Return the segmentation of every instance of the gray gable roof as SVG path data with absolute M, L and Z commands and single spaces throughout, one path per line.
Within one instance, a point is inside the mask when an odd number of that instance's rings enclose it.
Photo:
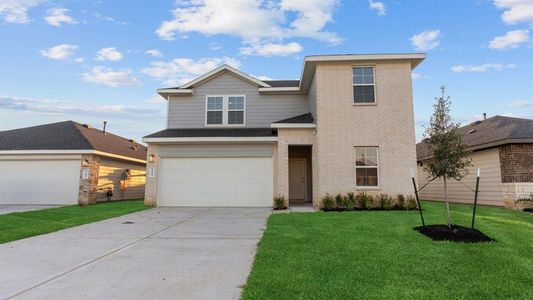
M 474 150 L 484 149 L 498 145 L 510 143 L 533 143 L 533 120 L 520 118 L 506 117 L 497 115 L 482 121 L 477 121 L 465 126 L 461 127 L 460 131 L 467 146 Z M 424 141 L 417 144 L 417 158 L 420 159 L 429 156 L 429 150 Z
M 312 114 L 311 113 L 308 113 L 304 114 L 289 118 L 274 122 L 275 123 L 288 123 L 292 124 L 296 123 L 301 124 L 308 124 L 306 123 L 313 124 L 314 122 L 314 118 Z
M 146 160 L 146 147 L 119 136 L 83 125 L 73 121 L 60 122 L 18 129 L 4 131 L 0 131 L 0 150 L 95 150 L 142 160 Z
M 268 137 L 277 136 L 277 131 L 270 128 L 189 128 L 185 129 L 167 129 L 148 135 L 143 138 L 160 138 L 183 137 Z
M 300 82 L 300 80 L 264 80 L 262 81 L 273 87 L 298 87 Z

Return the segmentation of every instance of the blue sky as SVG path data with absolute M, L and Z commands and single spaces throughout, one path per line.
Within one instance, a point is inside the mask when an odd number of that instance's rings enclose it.
M 165 103 L 154 93 L 157 88 L 179 85 L 225 62 L 259 78 L 295 79 L 299 77 L 304 56 L 317 54 L 427 52 L 427 59 L 413 72 L 413 82 L 415 113 L 418 140 L 432 110 L 432 104 L 441 84 L 445 84 L 453 102 L 452 113 L 457 121 L 467 123 L 480 118 L 481 113 L 533 118 L 533 0 L 454 0 L 426 1 L 374 0 L 341 1 L 331 0 L 229 1 L 202 0 L 186 1 L 108 1 L 0 0 L 0 130 L 4 130 L 70 119 L 100 127 L 103 120 L 108 120 L 109 131 L 139 140 L 145 135 L 165 128 Z

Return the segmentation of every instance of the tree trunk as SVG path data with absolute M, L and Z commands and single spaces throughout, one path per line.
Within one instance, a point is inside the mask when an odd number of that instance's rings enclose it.
M 444 189 L 445 201 L 447 216 L 448 227 L 451 228 L 451 220 L 450 213 L 448 196 L 447 185 L 447 177 L 445 174 L 444 179 Z

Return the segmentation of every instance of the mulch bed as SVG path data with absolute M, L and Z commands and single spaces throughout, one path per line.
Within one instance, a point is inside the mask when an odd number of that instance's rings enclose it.
M 359 211 L 415 211 L 419 209 L 412 209 L 408 210 L 405 208 L 394 207 L 390 209 L 378 208 L 365 209 L 359 208 L 358 207 L 351 210 L 350 210 L 339 208 L 327 209 L 323 209 L 323 211 L 328 212 L 340 212 Z
M 522 210 L 525 212 L 532 213 L 533 213 L 533 208 L 526 208 Z
M 412 228 L 422 234 L 427 236 L 435 241 L 449 241 L 456 242 L 473 243 L 491 242 L 496 241 L 478 230 L 470 228 L 457 225 L 452 225 L 451 229 L 448 225 L 440 224 L 435 225 L 431 225 L 421 226 Z

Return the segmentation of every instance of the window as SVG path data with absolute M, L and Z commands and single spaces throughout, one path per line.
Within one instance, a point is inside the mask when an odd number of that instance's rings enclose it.
M 375 103 L 375 92 L 374 71 L 374 67 L 354 67 L 352 70 L 352 78 L 354 99 L 354 103 Z
M 244 125 L 245 113 L 245 96 L 207 96 L 206 101 L 206 125 L 218 125 L 222 126 L 227 125 Z
M 355 147 L 355 156 L 356 178 L 356 187 L 378 187 L 378 147 Z

